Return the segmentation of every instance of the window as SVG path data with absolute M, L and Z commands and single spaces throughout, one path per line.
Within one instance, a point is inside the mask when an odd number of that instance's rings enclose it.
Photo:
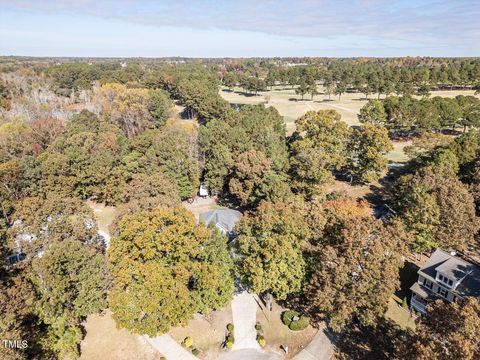
M 444 284 L 450 286 L 448 287 L 452 287 L 453 285 L 453 281 L 450 279 L 449 279 L 441 274 L 438 274 L 438 280 Z
M 437 293 L 438 291 L 438 295 L 439 293 L 442 297 L 447 298 L 448 292 L 447 290 L 440 287 L 439 286 Z
M 423 284 L 426 287 L 430 289 L 432 289 L 433 285 L 433 282 L 430 281 L 426 279 L 424 279 Z

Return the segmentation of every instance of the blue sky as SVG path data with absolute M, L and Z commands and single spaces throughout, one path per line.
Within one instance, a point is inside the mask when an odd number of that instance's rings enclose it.
M 200 1 L 190 0 L 153 1 L 117 0 L 0 0 L 0 55 L 157 57 L 170 56 L 203 57 L 342 56 L 480 56 L 480 0 L 353 0 L 349 1 L 303 0 L 235 0 Z

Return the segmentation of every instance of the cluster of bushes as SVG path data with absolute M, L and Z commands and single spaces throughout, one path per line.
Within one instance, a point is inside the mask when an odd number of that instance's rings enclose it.
M 231 349 L 233 346 L 235 342 L 234 333 L 234 326 L 232 323 L 228 323 L 230 324 L 227 324 L 227 329 L 228 333 L 226 339 L 225 344 L 228 349 Z
M 200 350 L 193 346 L 193 339 L 189 336 L 185 338 L 182 343 L 181 343 L 183 347 L 187 348 L 191 351 L 194 356 L 196 356 L 200 354 Z
M 285 311 L 282 315 L 282 321 L 285 325 L 289 327 L 290 330 L 295 331 L 299 331 L 303 330 L 307 328 L 309 324 L 309 318 L 305 315 L 293 310 L 287 310 L 289 311 Z
M 257 331 L 257 335 L 256 339 L 259 344 L 262 348 L 266 345 L 266 341 L 263 335 L 262 328 L 261 324 L 257 323 L 255 326 L 255 328 Z

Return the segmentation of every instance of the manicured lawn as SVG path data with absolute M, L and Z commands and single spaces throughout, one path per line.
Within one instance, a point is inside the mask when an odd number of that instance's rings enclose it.
M 388 309 L 384 316 L 394 321 L 401 327 L 415 329 L 415 315 L 411 316 L 409 310 L 402 307 L 403 299 L 406 297 L 408 305 L 411 294 L 410 287 L 417 281 L 418 275 L 417 276 L 418 266 L 411 262 L 405 261 L 403 267 L 399 270 L 400 284 L 400 289 L 396 291 L 390 300 Z
M 404 148 L 411 145 L 411 141 L 403 141 L 397 142 L 397 141 L 393 143 L 393 145 L 394 149 L 390 152 L 387 155 L 387 159 L 392 162 L 404 162 L 408 161 L 408 157 L 404 152 Z
M 385 317 L 392 320 L 396 323 L 402 328 L 407 329 L 405 328 L 415 329 L 415 315 L 411 316 L 409 310 L 402 308 L 400 304 L 391 297 L 389 304 L 386 314 L 385 312 Z
M 226 333 L 226 328 L 227 324 L 232 322 L 232 317 L 231 306 L 227 305 L 225 308 L 214 311 L 205 316 L 196 313 L 194 317 L 185 327 L 177 327 L 170 330 L 169 334 L 180 344 L 189 335 L 193 340 L 193 346 L 201 351 L 200 355 L 197 356 L 204 360 L 215 360 L 223 351 L 221 345 L 225 339 Z
M 286 309 L 275 303 L 273 303 L 272 311 L 264 310 L 258 308 L 257 313 L 257 322 L 261 324 L 262 328 L 262 333 L 266 340 L 265 350 L 278 353 L 283 354 L 280 345 L 289 349 L 289 354 L 285 355 L 284 359 L 291 359 L 306 346 L 310 343 L 317 331 L 314 327 L 308 326 L 307 329 L 300 331 L 293 331 L 281 322 L 281 315 Z

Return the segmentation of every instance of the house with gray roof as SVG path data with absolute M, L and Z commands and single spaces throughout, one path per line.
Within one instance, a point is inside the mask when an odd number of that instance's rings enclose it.
M 234 236 L 234 228 L 236 223 L 241 219 L 242 213 L 236 210 L 230 209 L 217 209 L 206 212 L 199 214 L 199 221 L 204 223 L 207 225 L 214 224 L 222 233 L 227 235 L 231 240 Z
M 442 299 L 449 302 L 456 301 L 465 297 L 480 297 L 480 266 L 468 262 L 455 255 L 455 253 L 450 253 L 437 249 L 431 256 L 422 268 L 418 269 L 418 280 L 410 289 L 412 293 L 410 304 L 411 303 L 412 308 L 426 315 L 426 305 L 431 301 Z

